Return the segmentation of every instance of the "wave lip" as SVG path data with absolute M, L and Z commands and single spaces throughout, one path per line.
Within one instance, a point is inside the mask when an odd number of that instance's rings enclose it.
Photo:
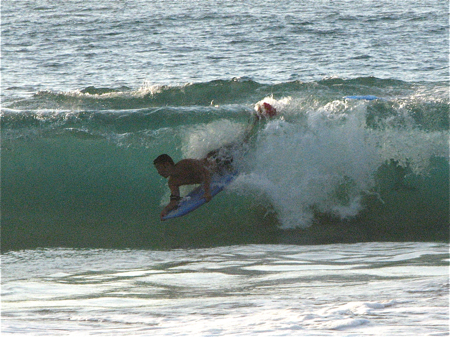
M 322 101 L 328 101 L 332 98 L 341 99 L 345 96 L 375 96 L 389 99 L 393 97 L 407 97 L 417 92 L 418 87 L 426 91 L 430 85 L 410 83 L 402 81 L 389 79 L 381 79 L 373 77 L 361 77 L 353 79 L 345 79 L 333 77 L 313 82 L 306 82 L 296 81 L 277 83 L 261 83 L 248 78 L 235 78 L 228 80 L 215 80 L 207 82 L 189 83 L 182 85 L 154 85 L 145 82 L 139 89 L 132 89 L 127 87 L 113 88 L 88 86 L 82 89 L 65 92 L 57 92 L 49 90 L 40 90 L 31 97 L 7 103 L 6 107 L 11 109 L 30 110 L 48 109 L 67 110 L 129 110 L 171 106 L 175 107 L 188 106 L 203 106 L 237 104 L 253 104 L 263 97 L 272 95 L 281 97 L 286 96 L 313 98 Z M 438 95 L 445 99 L 446 83 L 438 83 L 432 86 Z M 437 92 L 440 87 L 442 92 Z

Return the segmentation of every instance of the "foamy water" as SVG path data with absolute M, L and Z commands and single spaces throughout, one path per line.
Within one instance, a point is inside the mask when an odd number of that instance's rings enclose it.
M 420 243 L 365 243 L 350 245 L 294 246 L 282 245 L 251 245 L 204 249 L 161 251 L 129 250 L 90 250 L 48 249 L 11 252 L 3 255 L 2 296 L 2 335 L 38 336 L 69 336 L 74 335 L 129 336 L 251 336 L 449 336 L 448 245 Z

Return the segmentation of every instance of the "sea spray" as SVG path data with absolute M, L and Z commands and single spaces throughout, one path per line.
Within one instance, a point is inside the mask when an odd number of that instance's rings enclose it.
M 282 117 L 269 123 L 258 135 L 251 158 L 251 173 L 246 180 L 248 184 L 263 190 L 272 203 L 284 228 L 305 227 L 311 225 L 315 211 L 336 213 L 339 217 L 355 216 L 360 208 L 359 202 L 362 193 L 367 192 L 374 184 L 373 174 L 381 163 L 381 159 L 378 155 L 376 146 L 365 128 L 363 109 L 346 113 L 338 113 L 333 109 L 325 107 L 317 111 L 307 111 L 299 123 L 284 121 Z
M 435 157 L 445 158 L 448 154 L 446 132 L 426 132 L 417 127 L 410 117 L 402 117 L 403 124 L 384 126 L 392 121 L 380 119 L 379 123 L 384 125 L 383 129 L 368 127 L 366 122 L 367 110 L 367 102 L 352 104 L 341 100 L 331 102 L 320 108 L 294 111 L 300 105 L 292 101 L 293 107 L 286 107 L 286 121 L 282 115 L 268 123 L 266 127 L 260 131 L 250 160 L 251 172 L 241 180 L 264 194 L 270 201 L 284 228 L 306 227 L 311 225 L 316 212 L 330 213 L 341 218 L 354 217 L 361 209 L 363 195 L 378 195 L 375 178 L 379 166 L 392 161 L 400 167 L 410 170 L 409 176 L 426 175 L 432 167 L 430 161 Z

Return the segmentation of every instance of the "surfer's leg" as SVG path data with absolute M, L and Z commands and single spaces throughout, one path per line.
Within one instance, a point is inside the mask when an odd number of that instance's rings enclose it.
M 220 148 L 209 152 L 206 157 L 206 161 L 209 169 L 213 172 L 216 172 L 220 174 L 233 170 L 233 150 L 236 146 L 233 144 L 231 145 L 224 146 Z

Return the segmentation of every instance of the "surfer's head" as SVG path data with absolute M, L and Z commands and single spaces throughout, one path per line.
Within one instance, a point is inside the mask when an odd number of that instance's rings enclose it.
M 170 156 L 166 154 L 161 154 L 163 155 L 159 155 L 153 162 L 154 165 L 161 163 L 170 163 L 171 165 L 175 165 L 174 161 L 173 160 Z
M 166 154 L 161 154 L 163 155 L 158 156 L 153 162 L 159 174 L 165 178 L 169 177 L 170 174 L 170 170 L 175 164 L 173 160 L 170 156 Z

